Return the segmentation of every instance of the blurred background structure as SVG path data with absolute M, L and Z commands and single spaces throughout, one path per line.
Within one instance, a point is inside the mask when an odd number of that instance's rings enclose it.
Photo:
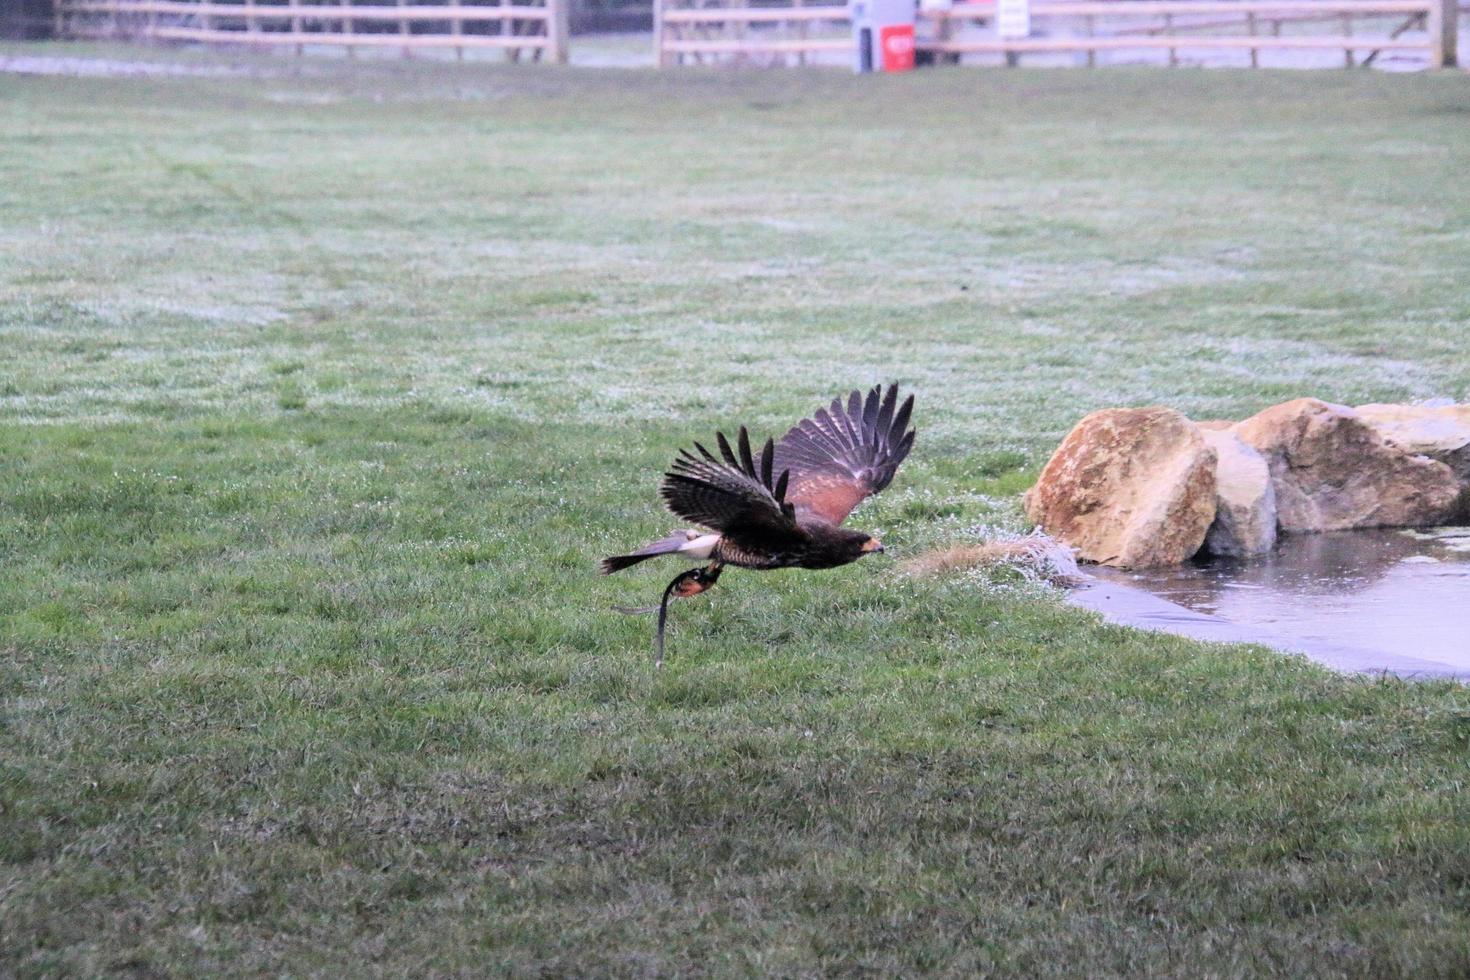
M 377 51 L 406 57 L 433 54 L 460 59 L 489 54 L 514 60 L 571 61 L 572 34 L 587 54 L 573 60 L 590 65 L 645 65 L 850 66 L 859 61 L 864 24 L 853 19 L 874 0 L 851 4 L 819 0 L 306 0 L 0 0 L 0 32 L 11 38 L 57 37 L 244 46 L 308 53 Z M 1470 9 L 1458 0 L 975 0 L 959 3 L 927 0 L 904 9 L 906 55 L 920 64 L 988 64 L 1066 66 L 1145 63 L 1173 66 L 1437 68 L 1456 65 L 1459 25 Z
M 51 0 L 0 0 L 0 39 L 23 40 L 39 40 L 52 36 L 55 26 L 55 13 Z

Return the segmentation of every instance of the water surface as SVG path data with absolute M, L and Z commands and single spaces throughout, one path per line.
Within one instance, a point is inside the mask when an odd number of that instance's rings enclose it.
M 1077 601 L 1127 623 L 1169 629 L 1173 625 L 1196 627 L 1174 630 L 1196 636 L 1208 631 L 1206 620 L 1218 621 L 1212 638 L 1245 640 L 1296 650 L 1346 669 L 1390 670 L 1397 673 L 1470 676 L 1470 527 L 1415 530 L 1387 529 L 1284 536 L 1274 554 L 1254 560 L 1207 559 L 1172 568 L 1132 571 L 1095 567 L 1088 569 L 1103 582 L 1142 590 L 1174 606 L 1130 600 L 1125 589 L 1082 590 Z

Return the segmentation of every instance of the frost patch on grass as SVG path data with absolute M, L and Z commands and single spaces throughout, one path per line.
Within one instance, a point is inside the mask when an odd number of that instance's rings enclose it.
M 0 56 L 0 73 L 31 75 L 87 77 L 232 77 L 255 74 L 249 70 L 235 66 L 218 64 L 196 65 L 120 60 L 116 59 L 43 56 Z
M 272 306 L 227 303 L 199 304 L 174 302 L 163 300 L 152 300 L 143 307 L 147 311 L 188 317 L 200 320 L 251 326 L 259 326 L 287 319 L 287 313 Z

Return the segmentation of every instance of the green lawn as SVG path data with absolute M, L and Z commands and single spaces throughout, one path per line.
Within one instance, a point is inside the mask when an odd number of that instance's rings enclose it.
M 104 79 L 0 76 L 0 976 L 877 975 L 1460 977 L 1470 971 L 1470 696 L 1463 687 L 1343 677 L 1260 649 L 1215 647 L 1107 626 L 1012 575 L 909 581 L 884 557 L 827 573 L 728 573 L 712 595 L 675 606 L 668 668 L 650 670 L 651 622 L 609 608 L 654 601 L 672 568 L 597 576 L 594 560 L 674 526 L 657 506 L 657 475 L 680 445 L 743 422 L 765 435 L 847 388 L 895 379 L 918 392 L 919 443 L 892 488 L 854 516 L 899 556 L 997 527 L 1021 529 L 1018 496 L 1071 422 L 1102 405 L 1168 403 L 1198 417 L 1237 417 L 1302 393 L 1350 403 L 1470 394 L 1470 75 L 936 70 L 899 78 L 326 62 L 141 53 L 151 61 L 247 66 L 254 76 Z

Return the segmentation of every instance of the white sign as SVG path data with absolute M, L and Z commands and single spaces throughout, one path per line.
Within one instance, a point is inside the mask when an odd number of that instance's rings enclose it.
M 1031 32 L 1030 23 L 1029 0 L 998 0 L 996 21 L 998 36 L 1003 39 L 1028 37 Z

